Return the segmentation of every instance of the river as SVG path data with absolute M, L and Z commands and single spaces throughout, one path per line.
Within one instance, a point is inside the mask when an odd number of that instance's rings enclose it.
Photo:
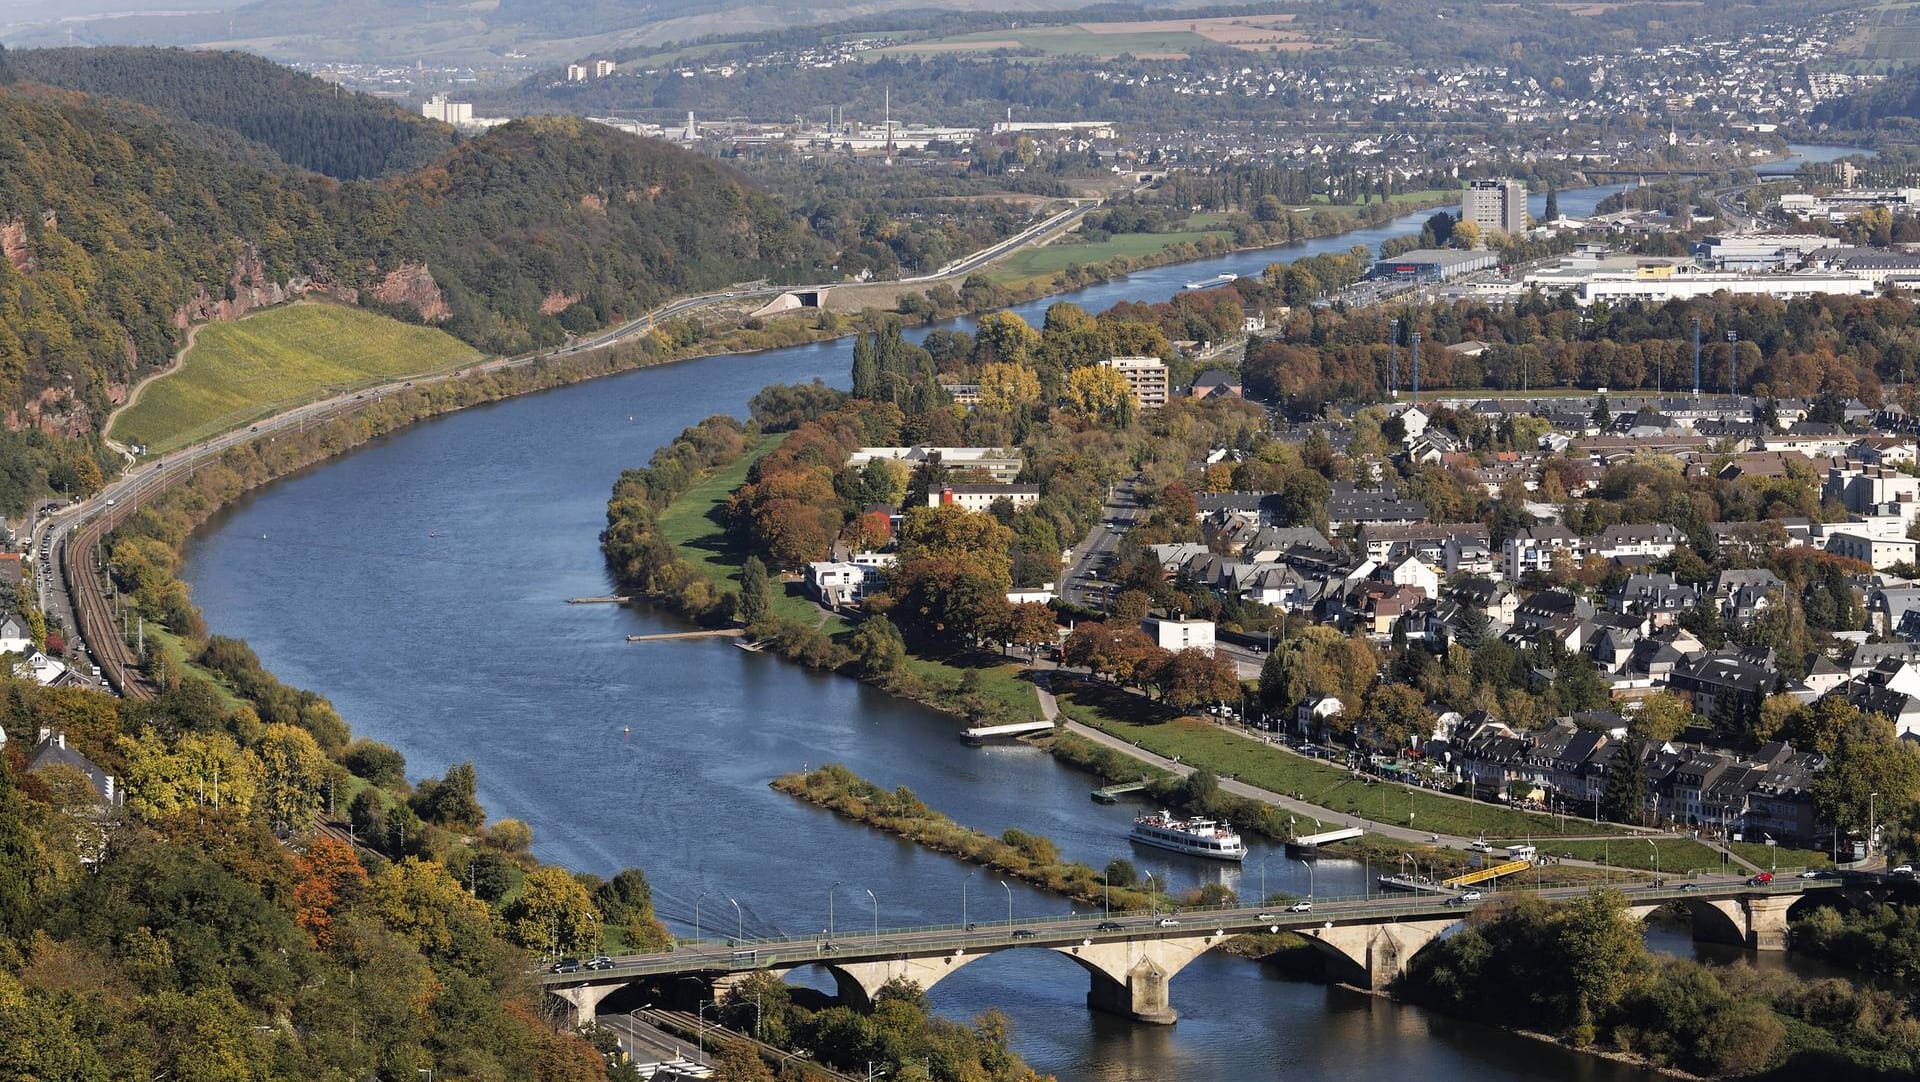
M 950 718 L 862 686 L 712 640 L 626 644 L 624 635 L 679 629 L 673 618 L 639 608 L 563 603 L 611 590 L 597 541 L 611 482 L 690 424 L 715 413 L 740 413 L 762 385 L 817 379 L 845 387 L 852 348 L 845 340 L 643 370 L 445 415 L 263 488 L 227 508 L 189 543 L 184 574 L 213 629 L 246 639 L 281 680 L 326 694 L 360 734 L 397 746 L 418 778 L 472 759 L 488 812 L 529 822 L 541 858 L 607 876 L 630 864 L 648 872 L 662 916 L 677 927 L 761 934 L 826 929 L 891 925 L 1046 914 L 1068 908 L 1061 900 L 844 821 L 767 788 L 773 775 L 835 760 L 884 785 L 904 785 L 965 824 L 996 833 L 1014 825 L 1055 839 L 1065 856 L 1098 866 L 1123 855 L 1175 891 L 1218 879 L 1252 895 L 1261 889 L 1330 895 L 1360 892 L 1366 871 L 1350 862 L 1322 861 L 1313 872 L 1264 845 L 1238 870 L 1128 846 L 1124 835 L 1137 806 L 1092 804 L 1089 777 L 1027 747 L 966 748 Z M 930 991 L 937 1010 L 960 1019 L 997 1006 L 1014 1020 L 1014 1045 L 1037 1068 L 1071 1082 L 1205 1078 L 1372 1078 L 1419 1071 L 1428 1082 L 1563 1079 L 1623 1082 L 1649 1073 L 1341 990 L 1281 980 L 1241 960 L 1205 955 L 1176 977 L 1171 994 L 1182 1020 L 1172 1028 L 1132 1025 L 1085 1009 L 1086 974 L 1050 951 L 1013 951 L 976 962 Z M 1259 273 L 1270 263 L 1416 232 L 1429 211 L 1337 237 L 1152 270 L 1014 309 L 1037 324 L 1046 305 L 1065 298 L 1096 312 L 1124 299 L 1163 300 L 1192 278 Z M 1578 217 L 1619 186 L 1561 192 L 1560 209 Z

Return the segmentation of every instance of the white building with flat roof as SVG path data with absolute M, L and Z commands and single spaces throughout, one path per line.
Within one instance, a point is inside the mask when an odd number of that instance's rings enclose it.
M 1161 648 L 1176 651 L 1191 648 L 1196 648 L 1211 651 L 1215 646 L 1215 623 L 1209 620 L 1189 619 L 1172 619 L 1148 617 L 1141 621 L 1142 630 Z
M 1100 363 L 1119 372 L 1134 392 L 1138 408 L 1142 410 L 1164 408 L 1168 402 L 1169 390 L 1169 377 L 1166 365 L 1157 357 L 1128 356 L 1110 358 Z

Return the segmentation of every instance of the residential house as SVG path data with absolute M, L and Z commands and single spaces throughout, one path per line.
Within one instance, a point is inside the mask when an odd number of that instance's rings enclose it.
M 1420 588 L 1423 596 L 1429 598 L 1438 598 L 1440 593 L 1440 577 L 1434 569 L 1416 556 L 1408 556 L 1390 568 L 1388 579 L 1396 585 Z
M 1141 629 L 1161 648 L 1176 651 L 1192 648 L 1204 649 L 1210 653 L 1215 649 L 1215 624 L 1212 620 L 1159 618 L 1149 617 L 1141 621 Z
M 881 577 L 879 568 L 843 561 L 819 561 L 807 564 L 804 584 L 806 593 L 820 604 L 832 608 L 858 603 L 871 591 L 878 588 Z
M 124 791 L 117 777 L 106 771 L 69 744 L 63 731 L 43 728 L 27 762 L 28 772 L 37 772 L 60 766 L 71 768 L 85 777 L 94 792 L 97 804 L 102 808 L 109 809 L 119 807 L 124 801 Z
M 1222 397 L 1243 398 L 1243 387 L 1238 377 L 1222 369 L 1209 369 L 1195 378 L 1189 390 L 1190 396 L 1196 399 Z
M 1636 573 L 1629 576 L 1610 600 L 1615 612 L 1645 615 L 1657 626 L 1666 626 L 1674 622 L 1684 612 L 1696 606 L 1702 594 L 1697 588 L 1675 581 L 1672 575 L 1665 573 Z
M 25 654 L 34 648 L 30 629 L 24 617 L 11 613 L 0 613 L 0 654 Z
M 1605 528 L 1590 544 L 1590 550 L 1593 555 L 1606 559 L 1613 559 L 1626 556 L 1667 557 L 1686 539 L 1675 526 L 1664 523 L 1647 524 L 1618 524 Z

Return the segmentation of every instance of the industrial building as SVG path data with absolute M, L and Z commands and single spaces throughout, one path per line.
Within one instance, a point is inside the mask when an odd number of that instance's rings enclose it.
M 1372 277 L 1412 281 L 1444 281 L 1477 271 L 1497 268 L 1500 262 L 1500 252 L 1488 250 L 1415 249 L 1390 259 L 1382 259 L 1373 264 Z
M 1484 235 L 1493 232 L 1518 234 L 1527 228 L 1527 188 L 1523 183 L 1513 180 L 1475 180 L 1467 182 L 1463 191 L 1460 220 L 1474 222 Z

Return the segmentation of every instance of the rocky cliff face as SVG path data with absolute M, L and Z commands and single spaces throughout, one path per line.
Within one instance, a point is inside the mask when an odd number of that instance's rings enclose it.
M 443 321 L 452 314 L 440 288 L 426 265 L 419 263 L 406 263 L 391 271 L 369 290 L 369 296 L 384 304 L 410 307 L 423 320 L 430 323 Z
M 10 410 L 0 417 L 0 423 L 11 431 L 33 428 L 62 438 L 80 438 L 93 430 L 94 413 L 84 400 L 70 390 L 48 387 L 28 399 L 20 409 Z

